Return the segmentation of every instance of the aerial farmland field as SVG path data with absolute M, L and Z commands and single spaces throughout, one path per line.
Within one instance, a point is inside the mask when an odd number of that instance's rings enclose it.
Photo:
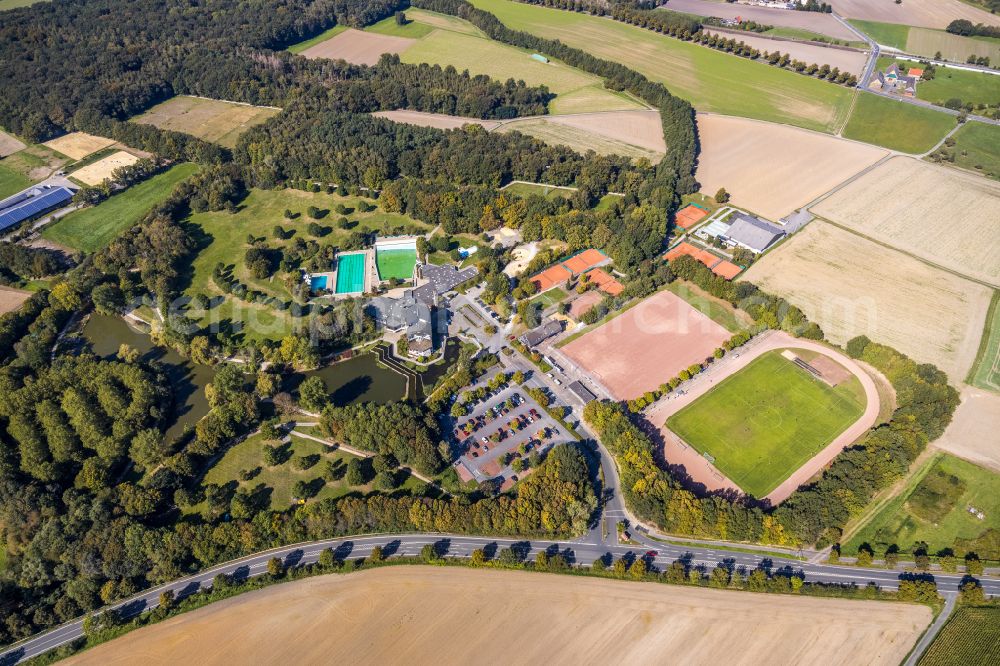
M 138 157 L 125 151 L 118 151 L 93 163 L 72 172 L 74 178 L 88 185 L 98 185 L 106 179 L 111 179 L 114 170 L 120 167 L 131 165 L 138 161 Z
M 468 664 L 517 635 L 516 652 L 508 660 L 516 664 L 605 662 L 648 663 L 667 653 L 683 663 L 818 663 L 835 653 L 847 663 L 863 662 L 875 666 L 895 666 L 905 657 L 931 619 L 929 607 L 915 604 L 757 594 L 529 572 L 449 567 L 398 566 L 342 575 L 327 575 L 270 587 L 202 608 L 75 655 L 65 663 L 73 666 L 133 662 L 140 659 L 174 664 L 195 652 L 206 665 L 229 663 L 317 663 L 335 654 L 346 663 L 389 663 L 404 653 L 412 663 Z M 492 618 L 472 622 L 487 598 Z
M 916 97 L 942 107 L 949 99 L 957 99 L 966 103 L 995 105 L 1000 104 L 1000 75 L 970 71 L 947 67 L 936 67 L 933 79 L 919 81 L 916 88 Z M 879 57 L 878 68 L 883 71 L 892 63 L 897 63 L 901 69 L 924 68 L 922 64 L 916 61 L 890 57 Z
M 669 0 L 666 9 L 684 13 L 728 19 L 740 18 L 766 25 L 780 26 L 785 28 L 816 33 L 835 39 L 848 41 L 858 39 L 855 34 L 830 15 L 822 12 L 791 12 L 784 9 L 731 3 L 724 3 L 711 0 Z
M 821 326 L 828 339 L 839 345 L 860 334 L 894 347 L 917 361 L 934 363 L 955 382 L 962 382 L 975 359 L 993 290 L 942 270 L 818 219 L 758 261 L 744 274 L 745 278 L 771 293 L 785 297 Z
M 919 661 L 917 666 L 960 666 L 970 664 L 987 664 L 1000 662 L 1000 607 L 961 607 L 957 609 Z
M 908 153 L 918 154 L 931 150 L 955 125 L 956 121 L 954 117 L 946 113 L 871 94 L 858 93 L 858 98 L 853 112 L 843 131 L 844 137 Z
M 955 144 L 951 149 L 945 148 L 946 152 L 954 157 L 954 164 L 996 180 L 1000 180 L 1000 126 L 968 122 L 951 137 L 955 140 Z
M 308 48 L 301 51 L 301 55 L 310 58 L 342 59 L 355 64 L 373 65 L 377 63 L 383 53 L 399 54 L 414 44 L 414 39 L 405 37 L 386 35 L 370 32 L 365 32 L 349 28 L 347 30 L 335 33 L 330 39 L 319 42 Z
M 526 118 L 506 122 L 497 129 L 501 132 L 517 131 L 536 137 L 549 144 L 562 144 L 582 153 L 592 149 L 599 154 L 617 154 L 635 158 L 646 158 L 652 163 L 658 162 L 666 151 L 659 111 L 654 110 L 638 111 L 613 111 L 597 113 Z
M 772 52 L 777 51 L 787 54 L 792 58 L 808 63 L 814 63 L 820 66 L 825 64 L 856 75 L 860 75 L 867 60 L 867 53 L 859 50 L 838 49 L 802 42 L 783 40 L 777 40 L 747 32 L 723 31 L 705 27 L 706 32 L 745 43 L 764 52 Z
M 838 14 L 847 18 L 931 28 L 944 28 L 954 19 L 966 19 L 975 24 L 1000 25 L 1000 17 L 960 0 L 907 0 L 899 3 L 868 0 L 831 0 L 834 9 Z
M 853 92 L 844 87 L 658 34 L 652 31 L 604 18 L 514 2 L 510 0 L 474 0 L 472 4 L 494 14 L 508 27 L 562 42 L 608 60 L 619 62 L 667 86 L 672 93 L 690 101 L 699 110 L 786 123 L 830 133 L 842 124 L 848 113 Z
M 249 128 L 262 123 L 280 112 L 280 109 L 255 106 L 211 99 L 181 95 L 170 99 L 151 108 L 141 115 L 131 119 L 132 122 L 154 125 L 159 128 L 181 132 L 230 148 L 234 147 L 240 135 Z
M 813 212 L 858 233 L 971 278 L 1000 287 L 1000 216 L 985 214 L 1000 208 L 1000 184 L 972 175 L 934 165 L 907 157 L 895 157 L 872 170 L 811 208 Z

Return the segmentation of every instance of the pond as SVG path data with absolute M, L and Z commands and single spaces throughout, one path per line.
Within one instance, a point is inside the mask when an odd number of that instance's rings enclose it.
M 407 387 L 406 378 L 398 373 L 380 366 L 374 354 L 365 354 L 312 371 L 286 375 L 283 382 L 283 389 L 295 394 L 297 387 L 306 377 L 317 376 L 324 380 L 334 405 L 342 406 L 359 402 L 374 402 L 383 404 L 404 399 Z

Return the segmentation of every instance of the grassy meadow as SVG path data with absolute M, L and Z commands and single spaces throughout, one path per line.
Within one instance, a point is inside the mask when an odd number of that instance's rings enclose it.
M 20 191 L 29 186 L 33 182 L 27 176 L 20 172 L 6 166 L 3 161 L 0 161 L 0 199 L 8 197 Z
M 977 387 L 1000 392 L 1000 291 L 994 291 L 987 317 L 985 327 L 976 359 L 966 381 Z
M 114 195 L 100 204 L 74 212 L 45 227 L 42 233 L 44 238 L 68 247 L 86 252 L 93 252 L 105 247 L 119 234 L 137 222 L 155 205 L 166 198 L 177 184 L 197 171 L 198 165 L 183 163 Z
M 966 124 L 951 137 L 955 140 L 955 145 L 947 151 L 954 156 L 956 165 L 982 174 L 993 179 L 1000 179 L 1000 126 L 971 122 Z
M 855 109 L 843 131 L 844 137 L 912 154 L 924 153 L 934 147 L 956 124 L 955 116 L 871 94 L 859 93 Z
M 837 387 L 831 387 L 810 375 L 775 350 L 764 354 L 667 420 L 666 426 L 699 452 L 708 453 L 715 458 L 714 465 L 746 492 L 758 498 L 764 497 L 860 417 L 864 410 L 864 399 L 858 379 L 853 377 Z

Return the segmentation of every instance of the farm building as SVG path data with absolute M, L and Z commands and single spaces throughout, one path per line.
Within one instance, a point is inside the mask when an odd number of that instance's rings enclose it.
M 36 218 L 47 212 L 70 202 L 74 193 L 69 188 L 62 186 L 36 186 L 23 191 L 0 203 L 0 230 L 5 230 L 13 227 L 25 221 Z
M 784 230 L 775 225 L 750 215 L 742 213 L 737 213 L 727 232 L 722 235 L 723 240 L 758 253 L 762 252 L 779 240 L 785 234 Z
M 586 249 L 550 267 L 530 278 L 540 293 L 556 287 L 564 285 L 572 279 L 581 275 L 590 270 L 610 263 L 610 258 L 601 251 L 594 249 Z
M 522 335 L 519 339 L 521 343 L 530 348 L 555 335 L 562 331 L 562 323 L 558 320 L 551 320 L 546 323 Z
M 418 355 L 427 355 L 433 351 L 433 328 L 431 307 L 414 297 L 411 291 L 407 291 L 403 297 L 398 299 L 383 297 L 373 298 L 370 304 L 377 322 L 387 330 L 395 332 L 404 332 L 408 343 L 410 353 Z
M 875 77 L 868 86 L 872 89 L 881 90 L 897 94 L 907 97 L 914 97 L 917 82 L 923 74 L 923 69 L 911 68 L 907 74 L 903 75 L 897 64 L 893 63 L 884 72 L 877 72 Z
M 708 215 L 707 211 L 693 204 L 690 204 L 677 212 L 675 216 L 675 222 L 678 227 L 686 230 L 691 228 L 701 220 Z

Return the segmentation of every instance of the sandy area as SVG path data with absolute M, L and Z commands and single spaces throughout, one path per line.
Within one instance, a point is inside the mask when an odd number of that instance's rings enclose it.
M 722 31 L 710 29 L 705 32 L 720 35 L 727 39 L 735 39 L 760 50 L 770 53 L 777 51 L 788 54 L 792 58 L 810 64 L 814 63 L 820 66 L 825 64 L 860 76 L 866 62 L 867 56 L 866 52 L 835 48 L 800 42 L 774 39 L 742 31 Z
M 509 277 L 515 277 L 525 270 L 531 261 L 538 253 L 538 246 L 537 241 L 516 246 L 512 251 L 513 260 L 504 267 L 503 272 Z
M 104 158 L 73 172 L 72 177 L 88 185 L 98 185 L 106 179 L 111 179 L 113 171 L 119 167 L 135 164 L 139 158 L 125 151 L 119 151 Z
M 597 290 L 589 290 L 572 301 L 570 305 L 569 312 L 570 317 L 578 320 L 595 305 L 603 300 L 604 294 Z
M 661 291 L 565 346 L 560 351 L 605 386 L 616 399 L 625 400 L 635 398 L 669 380 L 693 364 L 702 362 L 731 335 L 724 328 L 669 291 Z
M 780 349 L 805 350 L 822 354 L 819 358 L 826 360 L 848 374 L 857 376 L 865 392 L 867 401 L 864 413 L 849 427 L 793 473 L 764 498 L 776 505 L 788 498 L 796 489 L 824 468 L 842 451 L 863 436 L 878 420 L 880 409 L 879 393 L 874 380 L 860 365 L 845 355 L 817 342 L 795 338 L 781 331 L 770 331 L 741 348 L 739 357 L 731 354 L 712 364 L 711 368 L 684 385 L 684 394 L 662 399 L 646 410 L 646 418 L 659 429 L 664 442 L 664 458 L 672 465 L 682 465 L 693 481 L 704 484 L 707 490 L 733 489 L 743 492 L 736 483 L 724 475 L 694 449 L 686 445 L 665 426 L 666 420 L 708 392 L 728 377 L 744 368 L 761 355 L 769 351 Z
M 711 196 L 722 186 L 732 195 L 732 202 L 775 221 L 802 207 L 888 154 L 882 149 L 798 128 L 735 117 L 698 113 L 697 119 L 701 149 L 697 174 L 703 192 Z
M 16 289 L 0 285 L 0 315 L 16 310 L 31 296 L 31 292 Z
M 992 292 L 987 288 L 831 225 L 818 220 L 811 223 L 785 243 L 759 260 L 744 274 L 745 278 L 771 293 L 785 297 L 820 325 L 829 339 L 840 345 L 860 333 L 890 345 L 919 362 L 931 362 L 947 373 L 953 382 L 962 382 L 976 355 Z
M 829 0 L 835 11 L 843 17 L 881 22 L 942 29 L 955 19 L 967 19 L 974 23 L 983 23 L 993 25 L 1000 25 L 1000 17 L 965 3 L 960 0 L 907 0 L 898 4 L 892 0 Z
M 374 112 L 372 115 L 390 120 L 399 123 L 442 129 L 456 129 L 468 124 L 475 124 L 491 130 L 500 125 L 500 121 L 479 119 L 475 118 L 406 110 L 399 110 Z
M 310 58 L 342 59 L 355 64 L 375 65 L 384 53 L 401 53 L 417 41 L 413 39 L 360 31 L 353 29 L 348 29 L 343 32 L 302 52 L 301 55 Z
M 720 18 L 732 18 L 739 17 L 768 25 L 804 29 L 838 39 L 849 41 L 858 40 L 856 35 L 830 15 L 816 12 L 790 11 L 781 9 L 724 3 L 710 0 L 669 0 L 666 8 L 674 11 L 685 12 L 702 16 L 712 16 Z
M 1000 439 L 996 436 L 1000 429 L 1000 394 L 969 386 L 964 386 L 961 395 L 961 402 L 954 415 L 953 420 L 942 437 L 934 442 L 935 447 L 971 461 L 1000 471 Z
M 812 212 L 866 236 L 969 277 L 1000 286 L 1000 183 L 908 157 L 895 157 L 879 166 L 811 208 Z
M 150 124 L 163 129 L 187 133 L 202 139 L 231 148 L 235 146 L 240 135 L 248 129 L 265 121 L 281 111 L 277 108 L 256 106 L 200 97 L 180 95 L 155 106 L 140 116 L 133 118 L 133 122 Z
M 83 132 L 73 132 L 41 144 L 75 160 L 80 160 L 91 154 L 116 143 L 114 139 L 91 135 Z
M 325 576 L 277 586 L 227 600 L 138 631 L 68 659 L 65 664 L 187 664 L 195 654 L 199 664 L 385 663 L 434 664 L 504 663 L 511 664 L 670 663 L 699 665 L 768 663 L 845 665 L 859 663 L 890 666 L 900 663 L 930 621 L 930 609 L 920 605 L 757 594 L 522 572 L 409 566 L 379 569 L 343 576 Z
M 15 137 L 5 132 L 0 131 L 0 158 L 2 158 L 26 148 L 25 144 Z

